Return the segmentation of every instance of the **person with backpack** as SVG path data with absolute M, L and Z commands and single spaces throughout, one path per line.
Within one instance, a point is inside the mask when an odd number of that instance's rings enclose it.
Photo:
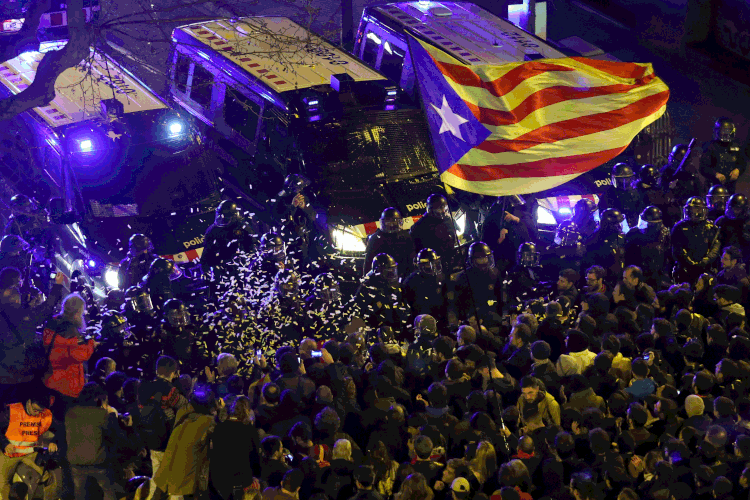
M 178 363 L 175 359 L 167 356 L 162 356 L 157 359 L 156 366 L 156 378 L 152 381 L 142 383 L 138 389 L 139 411 L 136 421 L 136 427 L 145 445 L 149 449 L 153 474 L 158 470 L 162 460 L 174 425 L 176 413 L 188 404 L 187 399 L 174 384 L 174 380 L 178 379 L 179 375 Z

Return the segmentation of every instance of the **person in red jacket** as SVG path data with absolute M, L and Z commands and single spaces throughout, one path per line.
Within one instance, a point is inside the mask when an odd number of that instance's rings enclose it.
M 45 347 L 52 346 L 49 356 L 52 373 L 44 379 L 45 386 L 53 391 L 56 400 L 52 407 L 56 416 L 64 416 L 66 410 L 70 403 L 77 398 L 86 382 L 83 364 L 91 357 L 98 343 L 92 339 L 82 344 L 80 334 L 85 330 L 85 323 L 84 318 L 86 307 L 84 300 L 77 292 L 69 295 L 64 299 L 61 312 L 50 320 L 45 327 L 43 333 L 43 342 Z

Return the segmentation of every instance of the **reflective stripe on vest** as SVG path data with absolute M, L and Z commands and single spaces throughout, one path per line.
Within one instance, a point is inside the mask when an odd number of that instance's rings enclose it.
M 6 456 L 13 457 L 20 457 L 30 454 L 34 452 L 33 448 L 37 443 L 42 435 L 51 427 L 52 421 L 52 414 L 50 410 L 46 409 L 36 416 L 31 416 L 26 413 L 23 402 L 9 405 L 10 413 L 10 422 L 5 435 L 11 444 L 16 447 L 16 452 Z

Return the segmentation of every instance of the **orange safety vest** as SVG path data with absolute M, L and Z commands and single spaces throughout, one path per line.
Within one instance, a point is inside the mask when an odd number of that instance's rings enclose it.
M 51 427 L 53 418 L 50 410 L 46 409 L 36 416 L 31 416 L 26 413 L 23 402 L 9 405 L 10 413 L 10 423 L 5 435 L 11 444 L 15 446 L 17 452 L 6 456 L 13 457 L 20 457 L 30 454 L 34 452 L 33 448 L 38 442 L 42 435 Z

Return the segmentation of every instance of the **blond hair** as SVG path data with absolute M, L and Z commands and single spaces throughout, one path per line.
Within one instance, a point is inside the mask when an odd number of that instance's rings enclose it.
M 219 376 L 230 376 L 236 373 L 238 368 L 238 362 L 234 355 L 230 353 L 220 353 L 217 358 L 217 369 Z
M 470 469 L 474 472 L 481 484 L 487 481 L 491 472 L 488 467 L 490 459 L 492 464 L 496 464 L 496 453 L 493 445 L 488 441 L 482 441 L 478 444 L 475 456 L 468 464 Z
M 76 293 L 70 293 L 63 301 L 61 309 L 58 318 L 72 322 L 81 332 L 85 327 L 83 318 L 83 314 L 86 308 L 86 302 L 80 294 Z
M 340 439 L 335 442 L 334 447 L 332 453 L 332 460 L 338 459 L 342 459 L 351 461 L 352 449 L 351 442 L 347 439 Z

